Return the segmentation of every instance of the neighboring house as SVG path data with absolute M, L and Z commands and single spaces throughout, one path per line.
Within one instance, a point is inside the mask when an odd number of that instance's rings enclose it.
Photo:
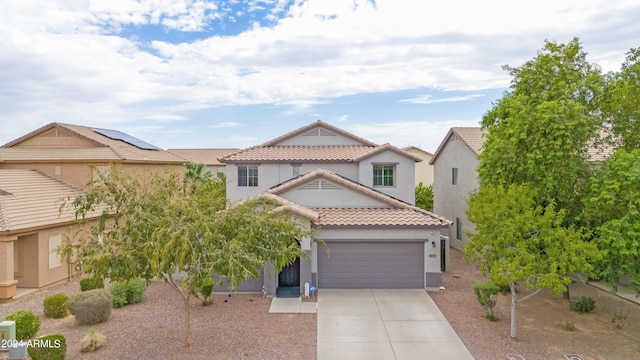
M 434 167 L 434 212 L 454 221 L 447 236 L 451 246 L 461 250 L 470 239 L 465 233 L 475 233 L 475 227 L 466 217 L 467 204 L 470 193 L 479 187 L 477 168 L 479 164 L 478 156 L 482 151 L 486 132 L 479 127 L 455 127 L 450 129 L 433 156 L 431 163 Z M 589 144 L 587 156 L 589 161 L 594 164 L 599 164 L 613 152 L 614 147 L 605 143 L 601 144 L 596 142 Z M 600 136 L 604 138 L 607 134 L 603 132 Z
M 51 123 L 0 147 L 0 169 L 34 169 L 75 187 L 82 188 L 91 181 L 97 179 L 98 175 L 119 171 L 134 174 L 142 180 L 149 179 L 159 172 L 174 171 L 184 171 L 185 160 L 155 146 L 120 131 L 59 123 Z
M 434 172 L 433 165 L 429 164 L 433 156 L 430 152 L 426 151 L 414 146 L 413 146 L 403 148 L 403 150 L 421 159 L 422 161 L 416 163 L 415 178 L 415 182 L 416 188 L 420 182 L 426 187 L 434 184 Z
M 73 272 L 54 250 L 66 239 L 73 241 L 80 235 L 82 228 L 76 224 L 73 210 L 68 208 L 60 213 L 61 199 L 80 195 L 82 191 L 35 170 L 19 169 L 0 169 L 0 299 L 15 297 L 16 287 L 38 288 L 69 278 Z
M 241 149 L 227 148 L 215 148 L 213 149 L 168 149 L 167 151 L 186 160 L 186 161 L 204 164 L 209 171 L 213 174 L 226 174 L 225 165 L 217 159 L 238 151 Z
M 273 274 L 273 269 L 266 268 L 262 278 L 246 282 L 237 290 L 260 290 L 264 285 L 268 293 L 277 293 L 278 288 L 298 288 L 301 293 L 306 283 L 322 288 L 420 288 L 441 286 L 442 271 L 440 233 L 452 224 L 449 220 L 414 206 L 415 164 L 421 159 L 388 144 L 378 145 L 321 121 L 318 121 L 263 144 L 222 157 L 220 161 L 227 164 L 227 198 L 233 202 L 259 196 L 274 199 L 282 211 L 289 211 L 296 215 L 301 225 L 315 230 L 314 239 L 298 239 L 308 256 L 290 265 L 278 274 Z
M 66 237 L 73 241 L 78 234 L 72 214 L 62 213 L 59 218 L 58 209 L 62 198 L 79 194 L 84 186 L 103 175 L 108 175 L 116 171 L 124 172 L 135 176 L 144 181 L 160 173 L 175 172 L 183 173 L 185 160 L 152 145 L 119 131 L 58 123 L 52 123 L 6 144 L 0 148 L 0 298 L 13 296 L 16 287 L 38 288 L 68 279 L 72 274 L 72 270 L 59 264 L 51 251 Z
M 461 250 L 470 239 L 465 232 L 472 232 L 476 229 L 468 220 L 466 215 L 467 203 L 470 193 L 478 188 L 477 169 L 479 163 L 478 156 L 481 152 L 484 139 L 484 131 L 479 127 L 455 127 L 450 129 L 436 151 L 430 163 L 434 168 L 434 212 L 454 221 L 453 226 L 442 233 L 448 237 L 448 245 Z

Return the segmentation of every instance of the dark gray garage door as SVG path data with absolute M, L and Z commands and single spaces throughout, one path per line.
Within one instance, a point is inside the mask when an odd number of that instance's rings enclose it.
M 329 255 L 319 247 L 318 260 L 318 288 L 424 288 L 424 243 L 382 243 L 326 242 L 330 250 Z

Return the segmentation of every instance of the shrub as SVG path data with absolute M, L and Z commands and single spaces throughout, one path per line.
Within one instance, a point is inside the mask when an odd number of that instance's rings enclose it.
M 491 321 L 497 321 L 497 317 L 494 315 L 493 310 L 497 302 L 496 296 L 500 289 L 497 285 L 489 281 L 490 282 L 474 284 L 473 287 L 475 293 L 478 301 L 485 311 L 485 317 Z
M 105 336 L 101 333 L 96 331 L 93 327 L 81 341 L 81 352 L 92 352 L 97 350 L 106 344 L 106 340 Z
M 619 313 L 615 311 L 612 317 L 612 318 L 611 322 L 614 324 L 617 329 L 623 329 L 625 325 L 627 319 L 627 315 L 625 314 Z
M 588 313 L 592 312 L 595 308 L 596 301 L 592 298 L 583 296 L 578 299 L 570 302 L 570 308 L 571 310 L 581 314 Z
M 79 324 L 93 324 L 107 321 L 111 313 L 112 303 L 112 298 L 110 292 L 105 289 L 92 289 L 73 296 L 69 299 L 68 307 L 71 314 L 75 315 L 76 319 Z
M 116 281 L 111 283 L 110 288 L 113 300 L 113 307 L 118 308 L 128 304 L 132 304 L 141 302 L 147 287 L 147 280 L 139 277 L 123 281 Z
M 211 300 L 211 296 L 213 289 L 214 285 L 213 280 L 212 278 L 208 278 L 205 280 L 203 280 L 198 289 L 199 293 L 202 297 L 199 296 L 197 292 L 195 295 L 196 297 L 201 300 L 201 305 L 204 306 L 208 306 L 212 304 L 214 302 Z
M 104 281 L 102 278 L 98 277 L 88 277 L 90 278 L 85 278 L 80 281 L 80 285 L 81 291 L 86 291 L 96 289 L 100 289 L 104 288 Z
M 40 327 L 40 319 L 37 315 L 30 311 L 26 310 L 20 310 L 8 315 L 5 320 L 15 321 L 16 325 L 16 340 L 24 340 L 29 339 L 36 334 Z
M 66 338 L 60 334 L 54 334 L 41 337 L 38 338 L 40 346 L 30 346 L 27 348 L 28 354 L 32 360 L 64 360 L 66 355 Z
M 56 293 L 58 294 L 51 295 L 45 298 L 43 303 L 44 311 L 44 315 L 49 318 L 62 318 L 67 316 L 68 310 L 68 302 L 69 298 L 66 294 L 62 293 Z
M 558 325 L 562 328 L 567 331 L 574 331 L 576 330 L 575 323 L 568 321 L 564 322 L 562 322 Z

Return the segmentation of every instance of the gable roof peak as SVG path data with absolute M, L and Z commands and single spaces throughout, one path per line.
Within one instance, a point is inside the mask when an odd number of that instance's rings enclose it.
M 277 146 L 281 142 L 285 140 L 289 139 L 295 136 L 300 135 L 309 131 L 316 128 L 323 128 L 330 131 L 334 132 L 358 142 L 362 143 L 362 145 L 371 146 L 373 147 L 378 146 L 377 144 L 344 130 L 337 127 L 329 124 L 321 120 L 316 120 L 315 122 L 294 130 L 290 132 L 271 140 L 259 145 L 259 147 L 264 147 Z

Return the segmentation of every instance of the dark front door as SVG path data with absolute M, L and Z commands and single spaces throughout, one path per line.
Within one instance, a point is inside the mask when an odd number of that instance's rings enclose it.
M 279 275 L 279 287 L 289 287 L 300 286 L 300 257 L 291 264 L 282 269 Z

